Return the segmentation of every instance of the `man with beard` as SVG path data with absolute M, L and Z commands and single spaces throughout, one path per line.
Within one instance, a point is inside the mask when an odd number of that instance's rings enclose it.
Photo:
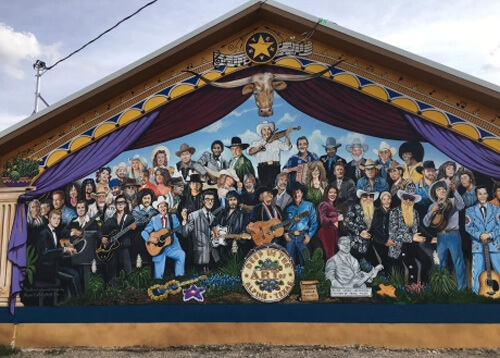
M 421 263 L 421 281 L 426 281 L 427 273 L 430 268 L 431 263 L 429 257 L 420 248 L 419 244 L 425 242 L 426 238 L 420 234 L 419 229 L 420 222 L 418 213 L 414 208 L 414 204 L 420 201 L 421 197 L 416 194 L 417 190 L 415 184 L 410 184 L 403 190 L 399 190 L 397 195 L 401 201 L 401 206 L 394 209 L 390 212 L 389 219 L 389 237 L 393 240 L 395 244 L 389 247 L 389 251 L 388 256 L 396 261 L 400 258 L 409 271 L 409 284 L 419 283 L 417 260 Z
M 284 142 L 278 139 L 271 142 L 268 142 L 275 130 L 275 126 L 274 122 L 263 121 L 257 125 L 256 130 L 257 134 L 263 138 L 253 142 L 248 149 L 248 154 L 255 156 L 258 163 L 258 175 L 261 185 L 269 187 L 273 187 L 276 176 L 280 173 L 280 153 L 284 150 L 290 150 L 292 146 L 289 138 L 292 128 L 290 127 L 286 130 Z
M 220 238 L 220 233 L 217 229 L 218 226 L 226 228 L 226 234 L 239 234 L 244 233 L 249 220 L 247 212 L 239 207 L 239 194 L 235 191 L 229 191 L 226 196 L 227 201 L 227 205 L 215 219 L 211 226 L 212 231 L 215 237 L 218 239 Z M 239 251 L 245 255 L 248 253 L 252 245 L 252 241 L 240 240 L 226 239 L 226 246 L 221 247 L 221 253 L 223 257 L 228 256 L 230 252 L 235 254 Z
M 259 202 L 256 206 L 254 206 L 250 214 L 250 222 L 246 227 L 247 232 L 252 233 L 255 227 L 253 224 L 257 222 L 267 221 L 276 218 L 282 221 L 282 215 L 279 208 L 273 204 L 274 195 L 272 189 L 268 187 L 261 187 L 256 190 L 255 197 L 258 198 Z M 274 243 L 279 243 L 281 237 L 275 238 L 271 241 Z
M 286 163 L 283 168 L 283 172 L 287 173 L 289 174 L 290 184 L 293 185 L 297 179 L 297 173 L 304 174 L 304 170 L 299 168 L 304 168 L 304 164 L 315 161 L 319 161 L 319 157 L 314 153 L 308 151 L 308 147 L 309 143 L 307 138 L 304 136 L 302 136 L 297 139 L 296 145 L 299 152 L 292 156 L 291 156 Z M 301 182 L 300 177 L 298 182 Z
M 226 147 L 230 148 L 232 154 L 232 158 L 228 164 L 228 168 L 234 169 L 239 177 L 240 181 L 244 183 L 244 177 L 249 174 L 255 176 L 254 168 L 250 160 L 242 154 L 243 150 L 247 149 L 250 145 L 246 143 L 243 143 L 239 137 L 232 137 L 231 144 Z
M 183 229 L 182 230 L 183 236 L 187 238 L 191 234 L 195 266 L 198 272 L 208 273 L 210 269 L 216 266 L 220 260 L 219 251 L 211 246 L 211 231 L 210 227 L 214 220 L 214 216 L 211 212 L 216 198 L 212 189 L 202 191 L 202 199 L 203 207 L 200 209 L 188 214 L 187 209 L 183 209 L 181 213 Z
M 345 159 L 337 155 L 337 149 L 343 144 L 337 144 L 335 137 L 328 137 L 326 141 L 326 145 L 322 145 L 325 149 L 326 155 L 322 155 L 319 160 L 323 163 L 327 176 L 328 183 L 331 183 L 335 179 L 334 166 L 337 163 L 341 163 L 345 165 L 347 163 Z
M 170 184 L 172 187 L 172 191 L 165 195 L 165 198 L 168 204 L 169 209 L 169 213 L 179 213 L 178 210 L 182 197 L 184 190 L 185 183 L 182 177 L 173 177 L 170 182 Z
M 360 200 L 359 205 L 358 203 L 352 204 L 344 218 L 344 223 L 348 230 L 352 242 L 351 251 L 352 255 L 358 259 L 364 258 L 367 259 L 372 258 L 372 250 L 369 251 L 371 239 L 370 229 L 372 224 L 373 217 L 375 209 L 374 206 L 374 201 L 378 200 L 379 193 L 374 191 L 371 186 L 368 186 L 363 189 L 357 189 L 357 196 Z
M 416 167 L 417 172 L 423 175 L 422 179 L 417 185 L 417 190 L 418 194 L 422 197 L 422 201 L 418 204 L 421 206 L 425 206 L 426 211 L 431 202 L 428 194 L 430 186 L 434 183 L 436 174 L 436 169 L 434 161 L 430 160 L 431 161 L 424 161 L 422 167 Z
M 350 205 L 356 201 L 356 183 L 351 178 L 345 177 L 345 170 L 344 163 L 339 162 L 334 165 L 334 169 L 335 179 L 330 183 L 338 188 L 338 195 L 336 205 L 340 212 L 345 214 Z
M 162 195 L 158 200 L 153 202 L 153 207 L 159 214 L 153 217 L 142 231 L 141 235 L 145 243 L 158 244 L 160 238 L 156 237 L 150 237 L 151 233 L 165 229 L 172 230 L 179 227 L 179 221 L 175 215 L 168 215 L 168 203 Z M 162 279 L 164 275 L 166 259 L 170 258 L 174 260 L 175 266 L 174 270 L 175 276 L 183 276 L 185 271 L 185 253 L 181 247 L 175 231 L 171 236 L 172 243 L 162 250 L 162 252 L 152 258 L 154 265 L 154 278 L 158 280 Z
M 312 203 L 303 199 L 307 194 L 307 188 L 303 185 L 297 182 L 295 182 L 292 187 L 292 192 L 293 202 L 286 208 L 286 219 L 294 219 L 286 231 L 284 235 L 286 242 L 285 247 L 287 251 L 297 264 L 303 265 L 305 260 L 303 253 L 304 249 L 310 250 L 309 249 L 308 245 L 318 228 L 318 222 L 316 209 Z M 298 260 L 296 260 L 295 256 L 296 250 L 298 254 Z M 300 215 L 307 212 L 307 216 L 301 217 Z
M 392 205 L 391 203 L 392 208 L 399 207 L 401 202 L 397 195 L 399 190 L 403 190 L 408 184 L 412 183 L 411 179 L 403 179 L 402 176 L 404 169 L 405 168 L 396 161 L 392 161 L 387 169 L 388 175 L 392 182 L 392 185 L 390 189 L 390 193 L 392 197 Z
M 287 206 L 292 203 L 293 200 L 291 196 L 287 191 L 288 183 L 288 176 L 286 172 L 281 172 L 276 178 L 276 186 L 275 188 L 276 194 L 274 197 L 273 202 L 283 213 Z
M 207 171 L 206 167 L 213 172 L 219 172 L 224 169 L 228 169 L 228 164 L 226 160 L 221 157 L 224 147 L 223 143 L 219 140 L 215 140 L 211 145 L 211 152 L 206 151 L 202 155 L 198 161 L 193 164 L 193 168 L 202 176 L 208 175 L 210 179 L 213 183 L 217 182 L 217 177 L 213 175 L 210 171 Z
M 150 172 L 148 169 L 144 169 L 141 173 L 140 175 L 138 191 L 140 191 L 144 189 L 149 189 L 153 191 L 157 190 L 155 185 L 150 181 Z
M 117 166 L 113 167 L 113 172 L 116 176 L 116 177 L 121 183 L 121 184 L 125 183 L 125 179 L 127 174 L 127 166 L 125 162 L 120 162 Z
M 363 176 L 358 180 L 357 185 L 357 189 L 361 189 L 368 185 L 372 187 L 374 191 L 380 192 L 389 191 L 389 186 L 384 178 L 379 175 L 379 171 L 382 165 L 376 165 L 372 159 L 365 160 L 365 164 L 360 164 L 359 167 L 363 172 Z
M 427 213 L 423 221 L 425 226 L 435 227 L 438 231 L 437 236 L 437 252 L 441 267 L 447 267 L 448 257 L 448 251 L 450 252 L 455 270 L 459 290 L 464 290 L 467 288 L 465 267 L 459 228 L 459 211 L 464 209 L 465 205 L 461 196 L 456 189 L 454 181 L 449 184 L 443 179 L 432 184 L 429 190 L 429 197 L 433 203 L 429 208 Z M 452 200 L 447 197 L 450 191 L 453 196 Z
M 134 207 L 138 205 L 137 196 L 137 189 L 139 185 L 138 185 L 136 180 L 132 178 L 126 178 L 125 182 L 122 186 L 123 192 L 124 195 L 127 200 L 129 208 L 129 211 L 132 211 Z
M 255 197 L 255 193 L 257 185 L 257 180 L 253 174 L 246 174 L 244 177 L 243 188 L 237 191 L 240 193 L 239 202 L 240 200 L 240 207 L 247 211 L 247 213 L 250 213 L 256 203 L 257 199 Z
M 367 159 L 363 158 L 364 154 L 368 149 L 368 145 L 362 144 L 360 138 L 354 138 L 352 144 L 346 146 L 346 150 L 352 155 L 353 160 L 346 164 L 346 176 L 356 182 L 362 177 L 362 172 L 360 166 L 365 164 L 366 160 Z
M 81 192 L 80 197 L 85 200 L 86 200 L 88 205 L 93 204 L 95 201 L 91 194 L 96 192 L 96 185 L 94 179 L 90 178 L 88 178 L 82 181 Z
M 400 158 L 404 161 L 403 179 L 411 179 L 414 184 L 416 184 L 422 180 L 422 174 L 416 169 L 423 166 L 422 162 L 424 154 L 424 149 L 421 143 L 414 141 L 410 141 L 402 144 L 399 149 L 399 154 Z

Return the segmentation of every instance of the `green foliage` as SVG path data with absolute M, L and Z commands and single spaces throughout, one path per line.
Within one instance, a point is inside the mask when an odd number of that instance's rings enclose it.
M 4 345 L 0 345 L 0 357 L 8 356 L 20 353 L 20 351 L 18 348 Z
M 36 268 L 35 264 L 38 258 L 35 248 L 33 245 L 29 245 L 27 249 L 26 275 L 29 283 L 33 286 L 34 277 L 35 272 L 36 274 Z
M 389 279 L 390 284 L 396 287 L 399 286 L 403 286 L 405 282 L 404 271 L 402 268 L 400 268 L 393 266 L 391 269 Z
M 225 258 L 223 262 L 223 264 L 218 270 L 219 273 L 223 275 L 238 277 L 240 276 L 242 267 L 243 266 L 244 258 L 241 254 L 233 254 L 235 255 L 230 255 Z
M 34 160 L 27 158 L 23 158 L 18 156 L 12 161 L 7 162 L 4 171 L 2 172 L 2 176 L 10 178 L 15 181 L 19 180 L 21 177 L 25 177 L 32 178 L 38 175 L 39 171 L 39 166 L 36 160 Z
M 445 267 L 435 266 L 430 272 L 429 280 L 429 284 L 433 293 L 437 295 L 443 295 L 447 296 L 457 291 L 457 286 L 449 270 Z
M 100 297 L 101 297 L 105 289 L 105 284 L 104 280 L 101 275 L 92 273 L 89 278 L 87 290 L 87 294 L 90 300 L 96 300 Z
M 300 281 L 306 281 L 315 280 L 319 281 L 318 288 L 318 292 L 320 295 L 327 296 L 329 295 L 331 285 L 330 280 L 326 279 L 324 271 L 325 264 L 323 258 L 323 251 L 321 248 L 317 248 L 313 253 L 311 258 L 308 248 L 303 250 L 304 262 L 304 269 L 300 277 Z M 299 281 L 299 278 L 296 279 Z
M 151 272 L 150 268 L 146 266 L 146 267 L 133 268 L 129 274 L 128 281 L 133 287 L 140 288 L 146 288 L 152 285 L 152 281 Z

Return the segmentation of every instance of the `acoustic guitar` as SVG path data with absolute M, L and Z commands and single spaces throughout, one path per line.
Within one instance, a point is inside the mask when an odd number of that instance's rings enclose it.
M 490 238 L 483 240 L 483 244 L 485 260 L 486 271 L 483 271 L 479 276 L 479 287 L 478 294 L 484 296 L 494 298 L 500 298 L 500 275 L 494 271 L 491 270 L 491 266 L 488 241 L 492 239 Z
M 284 227 L 291 223 L 293 221 L 297 221 L 301 218 L 307 217 L 310 213 L 308 211 L 304 211 L 299 215 L 287 220 L 281 222 L 281 220 L 277 218 L 274 218 L 267 221 L 263 221 L 252 223 L 251 228 L 247 227 L 250 232 L 252 238 L 254 242 L 257 246 L 262 244 L 269 243 L 276 237 L 281 237 L 284 233 Z
M 148 252 L 151 256 L 156 256 L 162 253 L 165 248 L 172 244 L 172 234 L 179 230 L 183 225 L 179 225 L 172 230 L 167 228 L 163 228 L 158 231 L 150 233 L 150 238 L 158 238 L 158 243 L 146 242 L 146 248 Z
M 246 233 L 236 234 L 228 234 L 228 228 L 227 226 L 223 226 L 217 225 L 216 228 L 219 234 L 219 235 L 218 239 L 213 232 L 212 230 L 211 235 L 211 245 L 215 248 L 219 246 L 226 246 L 227 244 L 226 239 L 243 240 L 249 240 L 252 238 L 250 234 Z

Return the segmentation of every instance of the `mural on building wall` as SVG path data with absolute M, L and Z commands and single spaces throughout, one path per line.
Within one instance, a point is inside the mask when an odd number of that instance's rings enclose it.
M 256 300 L 268 302 L 314 298 L 324 301 L 345 302 L 362 297 L 369 302 L 405 300 L 409 302 L 436 302 L 444 296 L 498 297 L 500 209 L 500 186 L 491 179 L 459 165 L 427 143 L 390 140 L 344 130 L 316 120 L 295 109 L 276 95 L 273 116 L 264 120 L 258 116 L 254 100 L 250 99 L 222 119 L 192 134 L 148 147 L 123 152 L 96 172 L 29 202 L 28 209 L 28 273 L 22 301 L 29 304 L 56 302 L 60 304 L 102 304 L 198 301 L 249 302 Z

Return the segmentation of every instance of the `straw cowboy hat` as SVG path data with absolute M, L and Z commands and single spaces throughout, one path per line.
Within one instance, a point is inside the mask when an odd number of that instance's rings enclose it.
M 404 167 L 398 162 L 394 160 L 392 160 L 389 165 L 389 167 L 385 170 L 389 173 L 393 171 L 394 170 L 398 170 L 402 172 L 404 172 Z
M 275 130 L 275 126 L 274 122 L 264 121 L 263 122 L 258 124 L 256 127 L 256 133 L 260 136 L 262 136 L 261 132 L 264 127 L 269 127 L 273 133 Z
M 421 201 L 422 197 L 421 196 L 417 194 L 417 187 L 412 183 L 410 183 L 403 189 L 398 190 L 397 194 L 398 198 L 402 200 L 402 196 L 404 195 L 408 195 L 414 198 L 414 202 L 416 203 L 420 201 Z
M 188 151 L 192 154 L 191 155 L 195 153 L 196 149 L 192 147 L 185 143 L 183 143 L 180 147 L 180 148 L 176 153 L 175 152 L 176 156 L 180 157 L 183 152 Z
M 97 185 L 96 192 L 90 194 L 91 198 L 96 199 L 100 195 L 108 195 L 108 194 L 110 190 L 107 186 L 99 185 Z
M 381 170 L 380 169 L 384 166 L 380 164 L 376 165 L 374 161 L 371 159 L 367 159 L 364 165 L 362 164 L 359 165 L 359 168 L 364 171 L 365 169 L 369 169 L 374 168 Z
M 218 178 L 222 175 L 227 175 L 231 177 L 237 182 L 241 181 L 240 180 L 235 170 L 231 168 L 225 169 L 220 170 L 219 172 L 211 170 L 211 169 L 207 167 L 203 167 L 207 170 L 207 172 L 214 176 Z
M 168 163 L 170 159 L 170 154 L 169 150 L 166 146 L 160 145 L 158 146 L 157 146 L 152 150 L 150 158 L 152 164 L 154 161 L 154 159 L 158 151 L 165 151 L 166 162 Z
M 232 137 L 231 144 L 228 146 L 225 147 L 229 148 L 239 146 L 244 150 L 249 147 L 249 144 L 245 143 L 242 143 L 241 138 L 237 137 Z
M 365 152 L 369 149 L 368 145 L 364 144 L 362 144 L 360 139 L 358 138 L 354 138 L 351 145 L 347 145 L 346 148 L 347 151 L 351 153 L 353 148 L 362 148 L 363 150 L 363 152 Z
M 390 151 L 392 156 L 393 156 L 397 153 L 397 149 L 394 147 L 390 147 L 390 146 L 387 142 L 383 141 L 382 141 L 378 149 L 373 149 L 374 155 L 375 153 L 378 157 L 379 152 L 384 150 L 388 150 Z
M 159 196 L 157 200 L 152 203 L 153 208 L 157 210 L 158 210 L 159 203 L 160 204 L 164 202 L 168 205 L 168 202 L 165 197 L 166 196 Z
M 374 201 L 376 201 L 377 200 L 379 196 L 379 192 L 373 190 L 373 188 L 371 185 L 367 185 L 362 189 L 358 189 L 356 193 L 357 197 L 360 198 L 364 194 L 373 195 L 374 197 Z
M 141 162 L 142 165 L 145 170 L 148 166 L 148 163 L 146 159 L 142 156 L 138 154 L 135 154 L 133 157 L 128 159 L 128 160 L 132 165 L 132 162 L 137 160 L 137 161 Z
M 343 144 L 338 144 L 336 143 L 336 139 L 333 137 L 328 137 L 326 140 L 326 145 L 321 145 L 325 148 L 338 148 Z
M 112 171 L 116 176 L 116 171 L 119 169 L 123 169 L 127 170 L 127 166 L 125 162 L 120 162 L 118 165 L 113 167 Z

